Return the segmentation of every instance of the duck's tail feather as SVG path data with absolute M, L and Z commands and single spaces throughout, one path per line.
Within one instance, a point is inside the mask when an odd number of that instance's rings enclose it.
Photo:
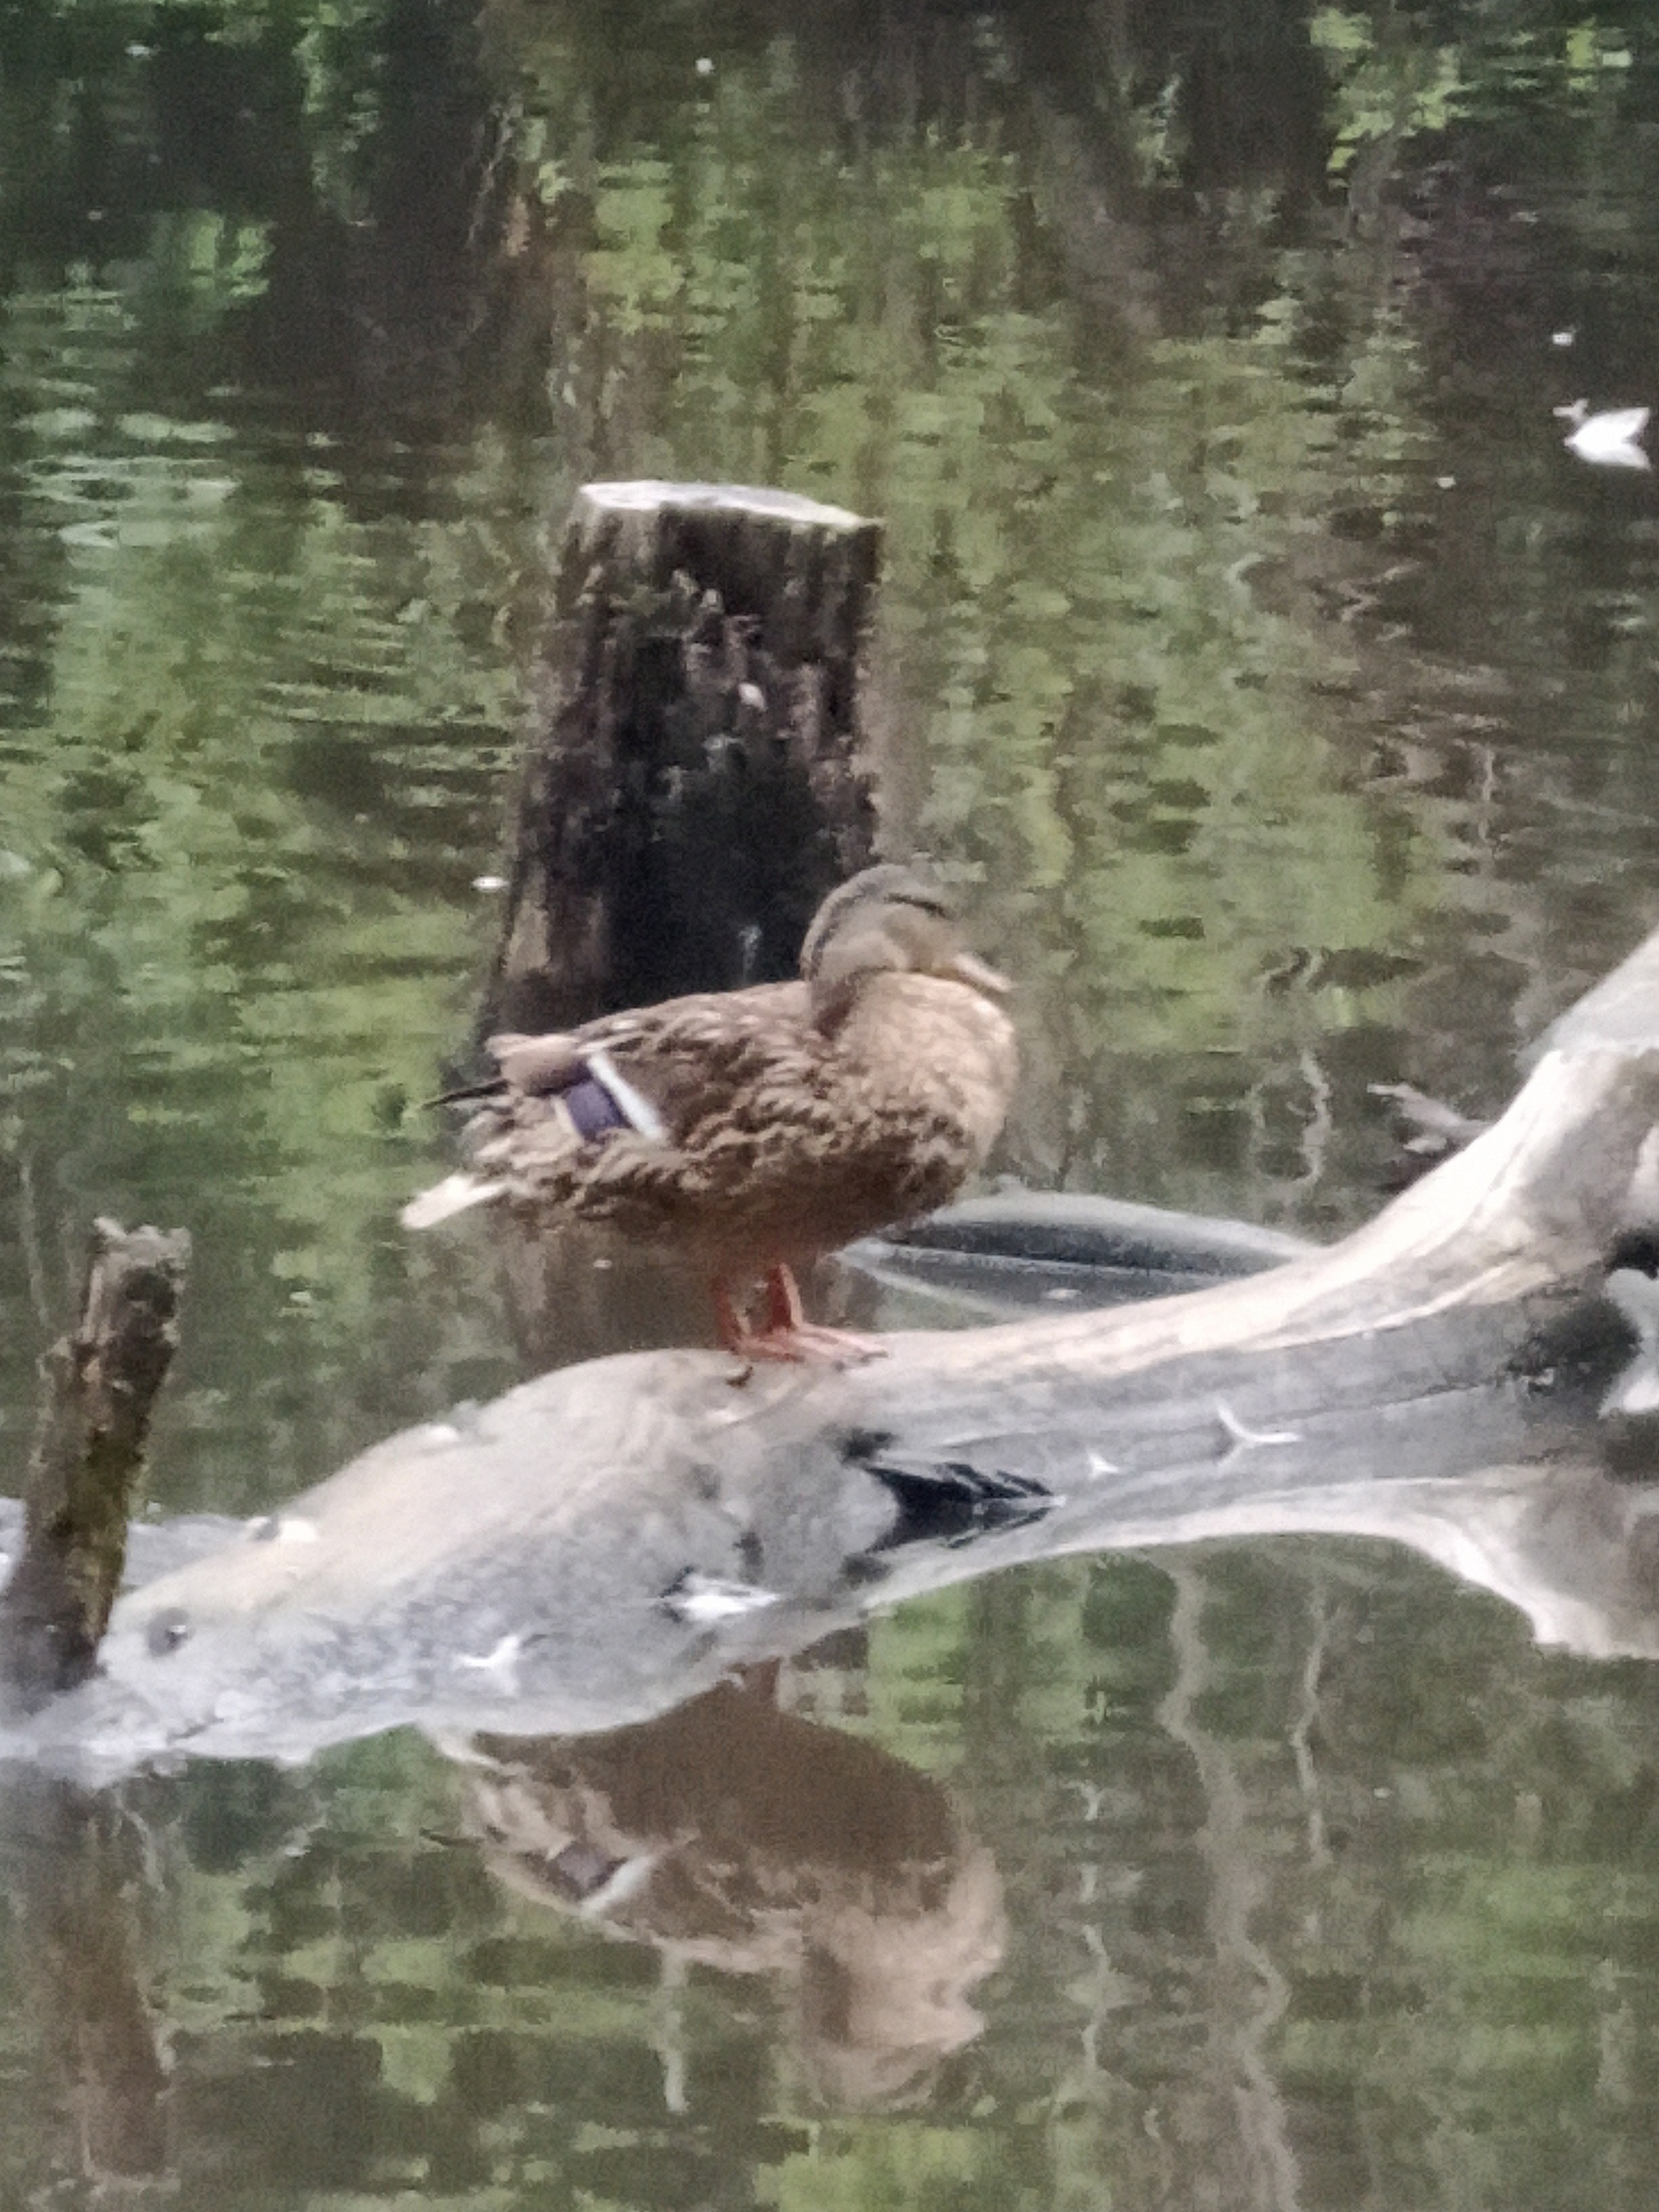
M 1648 1415 L 1659 1411 L 1659 1365 L 1650 1352 L 1643 1351 L 1615 1379 L 1600 1405 L 1601 1414 Z
M 451 1089 L 420 1102 L 420 1110 L 431 1110 L 454 1104 L 501 1096 L 508 1088 L 505 1078 L 498 1075 Z
M 417 1195 L 403 1208 L 400 1217 L 404 1227 L 416 1230 L 427 1229 L 474 1206 L 490 1203 L 505 1194 L 502 1184 L 465 1172 L 454 1173 Z

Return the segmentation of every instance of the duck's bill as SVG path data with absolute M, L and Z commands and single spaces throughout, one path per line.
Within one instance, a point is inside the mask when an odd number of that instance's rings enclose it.
M 969 953 L 958 953 L 951 959 L 946 970 L 948 974 L 976 989 L 1000 995 L 1010 992 L 1013 987 L 1009 978 Z

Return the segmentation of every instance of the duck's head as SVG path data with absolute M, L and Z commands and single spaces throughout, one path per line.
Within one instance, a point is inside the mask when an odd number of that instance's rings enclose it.
M 969 951 L 952 907 L 937 883 L 912 867 L 887 862 L 865 870 L 830 893 L 814 918 L 803 946 L 800 973 L 811 988 L 814 1009 L 819 1019 L 835 1018 L 862 978 L 884 972 L 929 975 L 956 982 L 988 996 L 1001 998 L 1011 988 L 1007 979 Z

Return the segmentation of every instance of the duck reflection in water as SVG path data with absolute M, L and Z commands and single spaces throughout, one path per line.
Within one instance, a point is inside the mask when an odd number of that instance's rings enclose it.
M 775 1707 L 766 1669 L 756 1683 L 723 1685 L 653 1723 L 611 1733 L 537 1739 L 480 1736 L 468 1744 L 467 1830 L 482 1843 L 490 1872 L 520 1895 L 658 1953 L 664 1961 L 763 1977 L 779 1992 L 809 2094 L 833 2108 L 874 2109 L 920 2101 L 946 2057 L 975 2039 L 984 2025 L 968 1993 L 1001 1961 L 1007 1934 L 1000 1879 L 989 1852 L 969 1834 L 945 1791 L 878 1746 Z

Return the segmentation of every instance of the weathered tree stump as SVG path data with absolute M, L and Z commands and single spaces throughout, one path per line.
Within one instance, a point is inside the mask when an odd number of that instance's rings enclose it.
M 23 1548 L 0 1604 L 0 1681 L 25 1700 L 67 1688 L 90 1672 L 123 1575 L 129 1522 L 139 1500 L 150 1412 L 177 1345 L 177 1315 L 188 1262 L 189 1240 L 185 1231 L 126 1230 L 102 1218 L 93 1225 L 78 1328 L 51 1348 L 41 1363 L 47 1398 L 27 1484 Z
M 859 656 L 879 564 L 880 527 L 850 512 L 780 493 L 729 486 L 635 482 L 589 485 L 579 493 L 560 556 L 556 621 L 538 694 L 518 809 L 505 921 L 480 1029 L 563 1027 L 615 1007 L 791 975 L 807 922 L 826 891 L 872 858 L 876 816 L 855 714 Z

